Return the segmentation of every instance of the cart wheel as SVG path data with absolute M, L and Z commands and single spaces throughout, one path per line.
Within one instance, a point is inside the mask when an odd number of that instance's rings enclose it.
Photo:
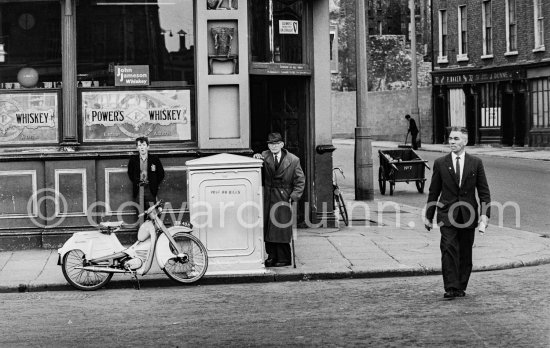
M 390 195 L 393 195 L 395 186 L 395 182 L 390 182 L 389 189 L 390 187 Z
M 384 175 L 384 171 L 383 167 L 379 167 L 379 179 L 378 177 L 379 184 L 379 188 L 382 195 L 385 195 L 386 189 L 386 184 Z
M 416 181 L 416 186 L 419 193 L 423 193 L 424 192 L 425 182 L 426 181 L 422 180 L 420 181 Z

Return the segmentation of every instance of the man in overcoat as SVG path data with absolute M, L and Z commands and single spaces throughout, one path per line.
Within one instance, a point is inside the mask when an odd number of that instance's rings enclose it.
M 468 141 L 467 129 L 463 128 L 452 127 L 449 137 L 449 142 L 452 153 L 436 159 L 433 166 L 433 173 L 428 195 L 425 226 L 428 231 L 433 227 L 432 222 L 437 207 L 437 221 L 440 228 L 441 237 L 440 244 L 443 280 L 445 291 L 444 297 L 450 299 L 457 297 L 464 297 L 472 268 L 472 249 L 474 241 L 475 229 L 479 222 L 480 233 L 487 225 L 490 214 L 490 191 L 481 159 L 470 155 L 465 152 L 465 147 Z M 481 213 L 479 216 L 479 207 L 476 198 L 476 190 L 481 206 Z
M 149 139 L 146 137 L 139 137 L 135 139 L 138 153 L 130 157 L 127 170 L 128 176 L 132 183 L 134 198 L 140 202 L 141 209 L 148 208 L 151 202 L 154 204 L 157 200 L 157 196 L 160 185 L 164 178 L 165 173 L 161 162 L 158 156 L 149 153 Z
M 284 149 L 284 142 L 280 133 L 269 133 L 268 138 L 268 149 L 260 154 L 255 154 L 254 158 L 263 159 L 264 211 L 264 238 L 268 257 L 264 264 L 268 267 L 281 267 L 291 265 L 291 253 L 290 244 L 292 237 L 292 226 L 293 222 L 292 209 L 293 203 L 297 203 L 303 193 L 305 185 L 305 177 L 298 157 Z

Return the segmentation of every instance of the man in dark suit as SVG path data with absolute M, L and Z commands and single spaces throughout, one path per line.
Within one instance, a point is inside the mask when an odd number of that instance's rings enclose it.
M 290 242 L 292 238 L 292 203 L 298 201 L 302 196 L 305 186 L 305 177 L 298 157 L 284 149 L 284 142 L 280 133 L 269 133 L 268 138 L 268 150 L 253 156 L 263 160 L 264 206 L 264 239 L 268 257 L 265 263 L 266 267 L 281 267 L 291 265 L 291 253 Z
M 449 137 L 449 143 L 452 152 L 446 156 L 436 159 L 433 166 L 433 173 L 428 196 L 425 227 L 428 231 L 433 227 L 432 222 L 437 207 L 437 219 L 441 234 L 440 247 L 441 251 L 442 269 L 445 292 L 444 298 L 465 297 L 465 292 L 472 269 L 472 250 L 476 228 L 479 218 L 479 228 L 481 233 L 487 225 L 490 214 L 490 192 L 481 159 L 470 155 L 465 152 L 465 147 L 468 141 L 467 129 L 463 128 L 452 127 Z M 478 204 L 476 198 L 476 190 L 481 206 L 481 216 L 478 215 Z
M 407 114 L 405 117 L 408 122 L 409 122 L 409 126 L 408 131 L 411 135 L 412 140 L 411 141 L 412 147 L 415 151 L 416 150 L 418 149 L 417 136 L 419 132 L 415 120 L 412 118 Z
M 164 178 L 165 173 L 161 162 L 158 156 L 149 153 L 149 139 L 146 137 L 137 137 L 136 144 L 138 150 L 137 154 L 131 156 L 128 163 L 127 173 L 133 185 L 133 197 L 138 199 L 141 209 L 149 208 L 150 202 L 154 204 L 157 200 L 157 196 L 159 187 Z

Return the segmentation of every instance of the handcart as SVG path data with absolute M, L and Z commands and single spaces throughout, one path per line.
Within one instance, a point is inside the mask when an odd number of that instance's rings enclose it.
M 422 160 L 414 150 L 410 149 L 399 149 L 395 150 L 378 150 L 380 162 L 378 181 L 381 194 L 384 195 L 386 191 L 386 180 L 389 184 L 389 192 L 392 196 L 397 182 L 406 182 L 407 184 L 411 181 L 415 182 L 418 192 L 423 194 L 425 183 L 425 168 L 430 169 L 426 160 Z

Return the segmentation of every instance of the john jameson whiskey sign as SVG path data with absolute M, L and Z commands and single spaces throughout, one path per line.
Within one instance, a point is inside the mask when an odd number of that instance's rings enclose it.
M 149 86 L 149 65 L 123 65 L 121 66 L 115 66 L 115 86 Z

